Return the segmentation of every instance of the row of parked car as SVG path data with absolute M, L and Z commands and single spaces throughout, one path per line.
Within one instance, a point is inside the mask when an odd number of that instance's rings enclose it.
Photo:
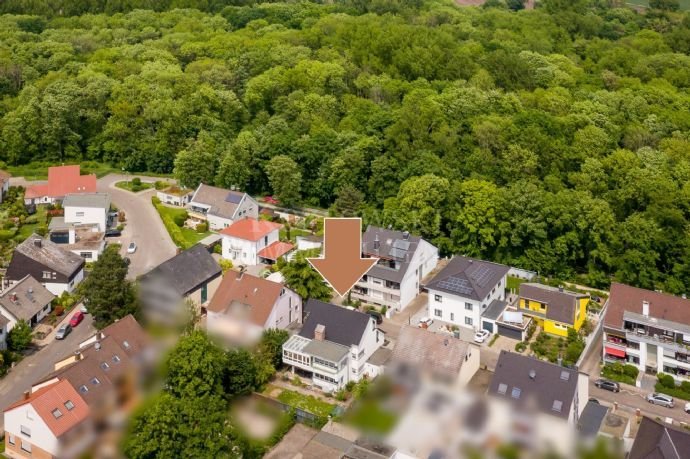
M 654 392 L 646 395 L 646 401 L 651 404 L 662 406 L 669 408 L 674 408 L 675 404 L 674 398 L 665 394 Z M 601 389 L 608 390 L 616 393 L 620 391 L 620 383 L 602 378 L 595 381 L 595 386 Z M 690 413 L 690 403 L 686 403 L 683 410 L 687 413 Z
M 55 337 L 56 340 L 60 340 L 64 339 L 71 333 L 72 329 L 80 324 L 84 319 L 86 313 L 88 313 L 86 306 L 82 305 L 78 311 L 72 316 L 69 322 L 62 325 L 60 327 L 57 331 Z

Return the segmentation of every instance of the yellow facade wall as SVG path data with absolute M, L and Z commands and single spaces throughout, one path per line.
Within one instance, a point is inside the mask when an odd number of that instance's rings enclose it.
M 544 322 L 543 328 L 545 332 L 554 335 L 558 336 L 567 337 L 568 335 L 568 330 L 569 326 L 565 324 L 546 319 Z
M 542 327 L 545 332 L 558 336 L 567 337 L 567 331 L 568 327 L 572 327 L 578 332 L 586 319 L 586 308 L 589 300 L 585 297 L 578 300 L 578 310 L 573 324 L 566 324 L 547 319 L 543 319 L 537 316 L 532 316 L 536 321 L 538 325 Z M 530 300 L 524 298 L 520 298 L 519 303 L 519 309 L 529 316 L 531 310 L 545 315 L 548 309 L 538 302 Z

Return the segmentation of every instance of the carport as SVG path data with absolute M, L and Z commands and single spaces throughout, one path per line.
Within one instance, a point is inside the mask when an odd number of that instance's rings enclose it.
M 481 329 L 493 334 L 498 332 L 498 328 L 496 322 L 503 313 L 507 306 L 507 302 L 497 299 L 492 301 L 488 307 L 482 312 L 481 319 Z

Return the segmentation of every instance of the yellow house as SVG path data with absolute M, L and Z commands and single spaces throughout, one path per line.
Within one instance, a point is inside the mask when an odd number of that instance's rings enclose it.
M 588 295 L 578 293 L 565 290 L 561 287 L 557 288 L 535 283 L 524 283 L 520 285 L 519 298 L 519 311 L 533 318 L 540 327 L 546 332 L 553 335 L 567 337 L 569 328 L 573 328 L 578 331 L 586 319 L 586 307 L 589 300 Z

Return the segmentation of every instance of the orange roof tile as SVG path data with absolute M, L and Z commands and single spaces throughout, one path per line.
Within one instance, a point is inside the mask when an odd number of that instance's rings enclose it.
M 258 256 L 267 259 L 272 260 L 276 260 L 290 251 L 295 247 L 291 244 L 286 242 L 276 241 L 271 244 L 258 252 Z
M 259 220 L 247 218 L 234 222 L 234 223 L 221 231 L 221 234 L 249 241 L 257 241 L 275 230 L 281 229 L 283 225 L 263 220 Z
M 96 174 L 84 175 L 80 175 L 80 165 L 69 165 L 67 166 L 50 167 L 48 170 L 48 183 L 34 185 L 27 187 L 25 194 L 25 198 L 36 198 L 45 196 L 49 196 L 55 198 L 60 198 L 72 193 L 79 193 L 96 192 Z
M 58 437 L 67 432 L 88 418 L 90 413 L 88 406 L 68 381 L 62 380 L 33 392 L 28 398 L 19 401 L 5 409 L 6 412 L 29 403 L 35 409 L 37 413 L 50 429 L 55 436 Z

